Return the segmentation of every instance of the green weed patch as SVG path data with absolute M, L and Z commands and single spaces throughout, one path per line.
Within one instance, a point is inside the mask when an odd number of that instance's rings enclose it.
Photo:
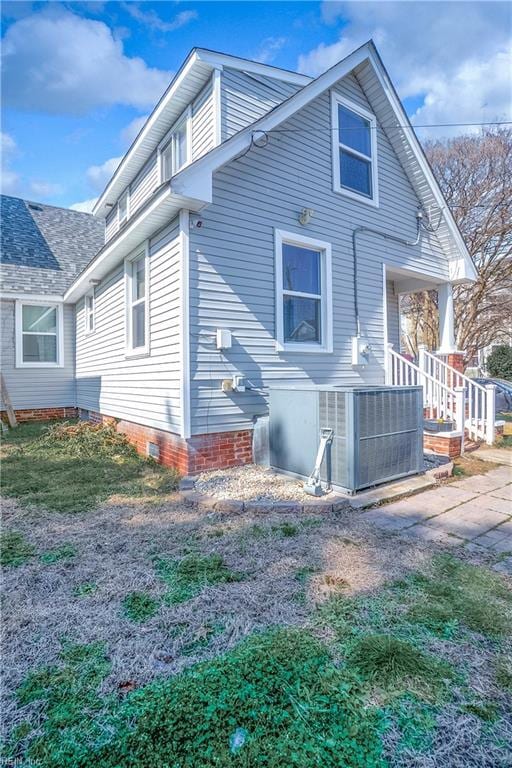
M 35 554 L 35 550 L 33 546 L 27 542 L 21 533 L 14 531 L 6 531 L 0 530 L 0 557 L 2 565 L 14 567 L 22 565 L 31 559 Z
M 167 585 L 168 591 L 165 599 L 168 603 L 173 604 L 184 602 L 198 595 L 205 586 L 239 581 L 243 578 L 241 574 L 231 571 L 225 564 L 222 557 L 218 554 L 202 555 L 191 553 L 180 559 L 171 559 L 159 556 L 155 560 L 155 568 L 157 573 Z
M 156 614 L 159 607 L 159 601 L 155 599 L 146 593 L 140 592 L 132 592 L 123 599 L 123 610 L 126 617 L 135 622 L 142 623 Z
M 71 560 L 76 554 L 76 548 L 70 544 L 65 544 L 43 553 L 40 557 L 40 561 L 45 564 L 53 564 L 62 560 Z

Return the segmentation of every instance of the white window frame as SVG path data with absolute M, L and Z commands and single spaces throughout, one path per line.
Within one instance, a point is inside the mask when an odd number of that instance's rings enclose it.
M 84 317 L 85 335 L 92 335 L 95 331 L 95 320 L 96 300 L 95 289 L 94 287 L 85 294 L 84 301 Z M 88 300 L 92 298 L 92 306 L 90 309 L 88 306 Z M 89 318 L 92 317 L 92 327 L 89 327 Z
M 192 107 L 190 104 L 176 121 L 159 144 L 158 147 L 158 158 L 159 180 L 160 184 L 170 180 L 164 178 L 164 155 L 166 150 L 171 147 L 171 178 L 177 173 L 191 163 L 192 159 Z M 187 150 L 187 161 L 181 166 L 176 168 L 176 152 L 175 148 L 177 132 L 183 127 L 184 124 L 186 128 Z
M 275 297 L 276 348 L 278 352 L 314 353 L 332 353 L 333 349 L 332 275 L 332 247 L 330 242 L 320 240 L 292 232 L 275 229 Z M 321 257 L 320 281 L 321 287 L 320 299 L 321 303 L 321 343 L 297 342 L 289 342 L 284 340 L 284 295 L 318 299 L 318 295 L 286 290 L 283 286 L 283 244 L 289 244 L 320 251 Z
M 124 224 L 128 221 L 130 214 L 130 199 L 129 188 L 127 188 L 119 198 L 117 205 L 117 220 L 118 230 Z M 120 214 L 120 202 L 126 198 L 126 217 L 121 219 Z
M 150 324 L 149 320 L 150 316 L 149 306 L 150 288 L 149 284 L 150 276 L 149 245 L 149 240 L 144 245 L 138 249 L 125 259 L 125 336 L 126 340 L 125 357 L 131 358 L 148 356 L 150 352 Z M 145 345 L 133 348 L 132 317 L 132 308 L 143 301 L 145 301 Z M 133 264 L 143 256 L 144 257 L 145 275 L 145 292 L 144 297 L 134 302 L 133 299 Z
M 16 368 L 62 368 L 64 365 L 64 337 L 63 314 L 63 304 L 51 301 L 37 300 L 30 300 L 17 300 L 15 304 Z M 25 362 L 23 359 L 23 306 L 44 306 L 50 308 L 56 308 L 57 312 L 56 355 L 57 358 L 55 362 Z M 45 334 L 43 333 L 39 335 L 55 335 L 51 333 Z
M 333 188 L 335 192 L 375 207 L 379 207 L 378 180 L 377 126 L 376 116 L 352 101 L 332 91 L 331 99 L 332 156 L 333 166 Z M 338 106 L 342 106 L 370 123 L 371 157 L 339 142 L 339 123 Z M 370 162 L 371 170 L 372 196 L 370 197 L 341 185 L 340 168 L 340 149 L 360 159 Z

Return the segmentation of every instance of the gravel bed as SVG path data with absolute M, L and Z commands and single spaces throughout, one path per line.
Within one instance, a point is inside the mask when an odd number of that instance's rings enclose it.
M 251 464 L 226 470 L 213 470 L 199 474 L 195 479 L 195 490 L 216 499 L 233 499 L 243 501 L 265 502 L 294 500 L 295 501 L 310 501 L 313 497 L 302 490 L 303 481 L 280 474 L 270 469 Z M 322 500 L 327 500 L 335 495 L 330 493 L 322 496 Z
M 312 497 L 303 491 L 303 481 L 280 474 L 271 469 L 252 464 L 223 470 L 213 470 L 201 473 L 195 479 L 195 491 L 219 500 L 224 499 L 230 499 L 242 501 L 267 502 L 278 501 L 311 501 Z M 449 461 L 448 457 L 440 456 L 433 454 L 424 454 L 424 469 L 428 470 L 441 466 Z M 333 492 L 320 497 L 326 501 L 336 496 Z

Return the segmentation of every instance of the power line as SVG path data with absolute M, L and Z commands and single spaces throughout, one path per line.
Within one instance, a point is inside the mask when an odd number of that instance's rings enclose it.
M 386 125 L 379 124 L 366 126 L 368 129 L 373 130 L 389 128 L 431 128 L 454 127 L 470 127 L 501 126 L 512 125 L 512 120 L 508 121 L 469 122 L 453 123 L 421 124 L 401 124 L 397 123 Z M 268 134 L 273 133 L 286 133 L 290 132 L 305 133 L 337 132 L 339 127 L 331 127 L 329 128 L 313 128 L 309 129 L 305 128 L 279 128 L 267 130 L 256 130 L 254 133 Z M 342 131 L 362 131 L 361 127 L 352 126 L 354 127 L 344 127 Z

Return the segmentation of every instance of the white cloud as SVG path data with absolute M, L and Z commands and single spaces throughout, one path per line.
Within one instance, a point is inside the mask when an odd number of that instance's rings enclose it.
M 143 115 L 138 117 L 133 120 L 122 130 L 121 135 L 121 140 L 126 147 L 130 146 L 140 131 L 147 120 L 149 115 Z
M 368 3 L 324 2 L 322 8 L 323 20 L 330 24 L 343 24 L 338 40 L 331 45 L 323 43 L 299 58 L 298 69 L 312 75 L 320 74 L 367 40 L 373 37 L 402 99 L 410 97 L 424 100 L 413 119 L 417 123 L 457 123 L 510 118 L 511 108 L 512 69 L 510 54 L 510 9 L 507 3 L 484 2 L 478 3 L 454 2 L 394 2 Z M 435 135 L 445 135 L 446 131 L 437 131 Z
M 8 28 L 3 40 L 3 96 L 5 104 L 16 108 L 54 113 L 82 114 L 99 106 L 120 104 L 143 108 L 156 102 L 170 81 L 172 73 L 149 67 L 142 58 L 128 56 L 124 53 L 122 41 L 115 38 L 110 28 L 104 22 L 81 17 L 61 8 L 49 6 L 44 10 L 21 19 Z
M 123 3 L 123 8 L 128 12 L 131 17 L 150 28 L 162 32 L 170 32 L 179 29 L 198 17 L 197 11 L 193 10 L 187 10 L 179 12 L 169 23 L 164 20 L 153 10 L 143 10 L 138 3 L 131 2 Z
M 123 157 L 121 156 L 108 159 L 103 164 L 90 166 L 86 172 L 86 179 L 94 190 L 101 192 L 117 168 Z
M 11 168 L 11 163 L 13 158 L 17 152 L 17 146 L 16 142 L 12 136 L 5 132 L 0 132 L 0 147 L 1 165 L 0 174 L 1 190 L 3 194 L 19 194 L 20 184 L 20 175 Z
M 258 61 L 265 63 L 271 63 L 275 58 L 279 51 L 284 47 L 287 42 L 287 37 L 268 37 L 262 41 L 260 47 L 254 57 Z
M 38 180 L 31 180 L 29 186 L 31 194 L 35 195 L 39 199 L 53 196 L 62 192 L 62 186 L 59 184 Z
M 69 206 L 71 210 L 79 211 L 80 212 L 91 213 L 96 202 L 98 198 L 96 197 L 90 199 L 75 203 Z

